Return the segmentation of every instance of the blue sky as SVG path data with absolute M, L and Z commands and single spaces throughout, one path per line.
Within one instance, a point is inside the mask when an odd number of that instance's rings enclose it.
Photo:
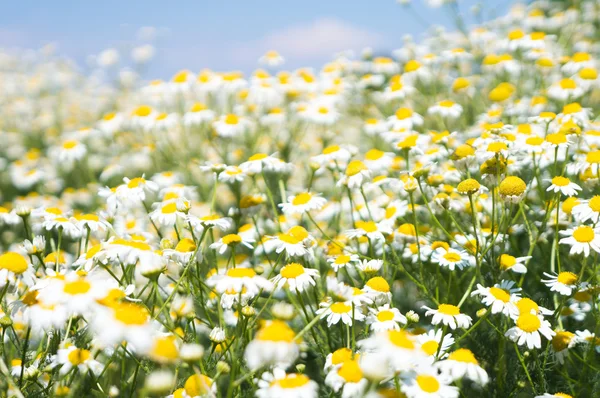
M 429 9 L 419 0 L 413 0 L 413 8 L 422 20 L 392 0 L 216 0 L 176 1 L 140 0 L 68 1 L 64 0 L 44 1 L 23 0 L 6 2 L 0 15 L 0 48 L 38 48 L 50 42 L 58 44 L 58 53 L 74 59 L 83 66 L 87 57 L 109 47 L 114 47 L 127 54 L 134 45 L 144 43 L 135 37 L 140 27 L 151 26 L 157 28 L 158 34 L 153 43 L 157 49 L 157 55 L 147 73 L 147 77 L 167 77 L 184 67 L 198 72 L 203 66 L 219 70 L 237 69 L 248 72 L 256 66 L 258 57 L 273 47 L 287 58 L 287 67 L 317 66 L 328 60 L 333 52 L 346 49 L 358 50 L 367 45 L 384 52 L 399 47 L 405 34 L 413 34 L 418 40 L 428 23 L 452 27 L 453 23 L 447 9 Z M 484 4 L 484 19 L 503 14 L 513 2 L 504 0 L 459 0 L 459 8 L 469 22 L 474 22 L 470 12 L 472 6 L 479 3 Z

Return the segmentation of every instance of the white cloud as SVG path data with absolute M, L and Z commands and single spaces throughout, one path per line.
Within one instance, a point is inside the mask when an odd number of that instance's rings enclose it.
M 342 20 L 334 18 L 322 18 L 306 23 L 288 27 L 281 30 L 272 32 L 261 39 L 241 45 L 232 55 L 233 60 L 244 64 L 250 61 L 255 63 L 257 58 L 269 50 L 278 50 L 285 58 L 293 63 L 324 61 L 335 53 L 344 50 L 360 50 L 365 47 L 379 47 L 383 45 L 384 40 L 381 34 L 356 26 Z

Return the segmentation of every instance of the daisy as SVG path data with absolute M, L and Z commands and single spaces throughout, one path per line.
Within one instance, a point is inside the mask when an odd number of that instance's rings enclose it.
M 416 336 L 416 340 L 420 345 L 425 354 L 432 358 L 438 357 L 439 358 L 444 358 L 447 356 L 446 351 L 453 345 L 455 340 L 450 333 L 446 334 L 442 339 L 443 332 L 440 328 L 436 330 L 431 330 L 426 333 L 420 334 Z
M 551 291 L 555 291 L 562 295 L 569 296 L 573 293 L 573 291 L 576 287 L 578 280 L 578 276 L 571 272 L 562 272 L 558 274 L 551 274 L 544 272 L 544 275 L 549 279 L 542 279 L 542 281 L 546 286 L 551 288 Z
M 325 379 L 325 384 L 330 387 L 336 392 L 342 391 L 341 398 L 349 398 L 363 395 L 364 391 L 368 384 L 367 379 L 364 378 L 363 372 L 358 361 L 358 357 L 354 359 L 351 359 L 344 362 L 338 367 L 332 369 L 327 375 Z
M 281 397 L 300 398 L 316 398 L 318 395 L 318 384 L 303 374 L 292 373 L 288 374 L 282 369 L 276 368 L 271 373 L 267 372 L 262 374 L 261 378 L 258 382 L 258 389 L 255 394 L 259 398 L 277 398 Z
M 238 234 L 228 234 L 219 239 L 218 241 L 210 245 L 210 249 L 214 249 L 220 254 L 224 254 L 228 249 L 236 246 L 241 244 L 250 249 L 253 248 L 252 244 L 254 240 L 248 238 L 244 238 Z
M 222 217 L 216 214 L 211 214 L 206 216 L 200 217 L 193 216 L 188 214 L 186 220 L 191 224 L 194 229 L 200 233 L 204 232 L 204 228 L 216 227 L 222 231 L 225 231 L 231 228 L 232 224 L 232 219 L 229 217 Z
M 453 381 L 465 377 L 482 385 L 486 385 L 489 379 L 487 373 L 479 364 L 473 353 L 469 349 L 461 348 L 449 354 L 448 358 L 436 364 L 443 374 L 449 376 Z
M 316 314 L 321 316 L 321 320 L 327 318 L 327 323 L 329 327 L 335 324 L 339 323 L 340 319 L 345 324 L 352 327 L 353 320 L 360 321 L 364 320 L 365 316 L 361 312 L 360 308 L 354 307 L 351 302 L 336 302 L 332 304 L 324 303 L 320 304 L 321 308 L 316 311 Z
M 248 175 L 252 175 L 259 174 L 264 170 L 269 170 L 277 167 L 281 160 L 272 156 L 262 153 L 258 153 L 251 156 L 247 161 L 240 164 L 240 168 Z
M 451 248 L 440 247 L 433 251 L 431 261 L 438 264 L 442 267 L 446 267 L 452 271 L 454 271 L 456 267 L 461 270 L 466 267 L 472 265 L 472 257 L 468 255 L 467 251 L 462 250 L 458 250 Z
M 4 287 L 8 283 L 16 283 L 16 277 L 20 275 L 25 275 L 31 268 L 30 262 L 22 254 L 15 252 L 7 252 L 0 255 L 0 287 Z
M 585 225 L 581 225 L 575 228 L 571 228 L 564 231 L 559 231 L 560 234 L 567 237 L 560 239 L 559 243 L 571 245 L 571 248 L 569 254 L 579 254 L 583 253 L 585 257 L 589 256 L 591 249 L 599 253 L 600 253 L 600 228 L 595 228 Z
M 336 185 L 341 186 L 346 186 L 350 189 L 360 188 L 365 182 L 369 180 L 371 176 L 371 172 L 363 162 L 359 160 L 353 160 L 348 164 L 344 173 Z
M 369 352 L 379 356 L 381 362 L 389 364 L 393 371 L 400 372 L 412 369 L 416 366 L 427 364 L 429 360 L 426 354 L 422 349 L 415 336 L 403 330 L 387 330 L 387 331 L 376 333 L 364 340 L 358 342 L 359 347 L 366 352 Z
M 78 238 L 81 236 L 82 232 L 78 225 L 70 220 L 64 217 L 56 217 L 56 218 L 44 221 L 43 224 L 43 228 L 49 231 L 52 230 L 62 231 L 62 235 L 72 238 Z
M 516 325 L 508 330 L 504 335 L 519 345 L 527 344 L 528 349 L 541 348 L 541 339 L 540 334 L 550 340 L 556 333 L 552 330 L 549 321 L 544 320 L 542 316 L 530 313 L 522 313 L 515 321 Z
M 336 273 L 341 268 L 348 266 L 348 265 L 357 263 L 360 259 L 358 255 L 352 254 L 341 254 L 336 256 L 327 258 L 327 261 L 331 267 Z
M 218 136 L 227 138 L 235 137 L 241 134 L 245 131 L 250 128 L 250 121 L 243 117 L 231 113 L 229 114 L 223 115 L 213 122 L 213 126 Z
M 246 175 L 240 167 L 236 166 L 227 166 L 223 171 L 219 173 L 218 178 L 219 181 L 228 183 L 230 184 L 242 182 L 245 179 Z
M 288 203 L 283 203 L 279 205 L 284 213 L 289 214 L 300 214 L 314 210 L 318 210 L 322 208 L 327 202 L 327 200 L 315 194 L 308 192 L 303 192 L 293 196 L 288 197 Z
M 377 303 L 382 305 L 391 302 L 392 295 L 390 291 L 390 287 L 387 281 L 383 278 L 379 276 L 376 276 L 369 279 L 365 284 L 362 290 L 373 298 Z
M 498 260 L 500 267 L 504 272 L 509 270 L 516 273 L 523 273 L 521 274 L 527 273 L 527 269 L 525 265 L 531 258 L 531 256 L 517 257 L 512 256 L 508 254 L 501 254 Z
M 197 102 L 184 114 L 183 119 L 183 124 L 186 126 L 197 126 L 209 122 L 213 121 L 215 117 L 215 112 L 207 108 L 205 104 Z
M 593 333 L 586 329 L 582 331 L 576 331 L 575 343 L 578 344 L 582 343 L 585 344 L 590 344 L 594 348 L 597 353 L 600 353 L 600 338 L 596 337 L 595 333 Z
M 264 366 L 269 366 L 274 365 L 286 368 L 295 362 L 300 353 L 299 345 L 295 342 L 296 334 L 284 321 L 275 320 L 266 322 L 266 324 L 258 330 L 254 339 L 247 345 L 244 353 L 244 357 L 248 366 L 252 370 L 256 370 Z
M 376 332 L 394 329 L 395 330 L 400 330 L 400 325 L 398 324 L 406 325 L 407 321 L 406 317 L 400 313 L 400 311 L 396 308 L 390 308 L 389 304 L 384 304 L 386 305 L 376 308 L 369 308 L 369 315 L 367 316 L 366 323 L 371 326 L 372 330 Z
M 534 398 L 572 398 L 574 397 L 570 395 L 565 393 L 559 392 L 557 392 L 553 394 L 549 393 L 544 393 L 543 395 L 539 395 Z
M 581 201 L 575 206 L 572 209 L 572 214 L 578 221 L 582 223 L 590 220 L 594 223 L 598 223 L 600 220 L 600 195 L 596 195 L 590 199 Z
M 426 397 L 437 398 L 457 398 L 459 395 L 459 391 L 458 387 L 449 385 L 451 381 L 444 375 L 439 375 L 435 369 L 423 367 L 416 371 L 405 374 L 402 380 L 401 391 L 407 395 L 407 397 L 422 398 Z
M 266 65 L 270 67 L 276 67 L 282 65 L 285 61 L 284 57 L 280 55 L 277 51 L 273 50 L 269 50 L 271 51 L 267 51 L 264 55 L 259 58 L 259 63 Z
M 567 196 L 576 196 L 581 189 L 582 189 L 579 185 L 572 182 L 567 178 L 560 176 L 552 178 L 551 182 L 552 184 L 548 187 L 546 191 L 549 192 L 551 191 L 557 193 L 561 193 Z
M 309 253 L 307 245 L 312 245 L 314 238 L 311 237 L 306 229 L 300 226 L 296 226 L 289 229 L 286 233 L 282 233 L 275 237 L 272 237 L 264 243 L 266 249 L 269 251 L 274 249 L 278 254 L 285 251 L 288 256 L 302 256 Z
M 257 295 L 262 290 L 270 291 L 272 287 L 272 283 L 263 277 L 259 275 L 251 268 L 242 268 L 238 267 L 229 269 L 224 272 L 219 272 L 210 277 L 206 282 L 207 286 L 214 287 L 218 293 L 223 293 L 231 289 L 232 289 L 239 293 L 244 288 L 246 288 L 249 294 Z
M 553 352 L 559 363 L 564 364 L 565 358 L 568 354 L 570 349 L 576 341 L 575 334 L 567 331 L 556 331 L 556 333 L 553 337 L 551 343 L 552 348 Z
M 287 286 L 292 291 L 296 291 L 299 293 L 307 289 L 310 285 L 315 286 L 315 281 L 314 279 L 318 277 L 319 273 L 317 270 L 303 267 L 301 264 L 295 263 L 289 263 L 281 269 L 279 275 L 270 280 L 279 290 Z
M 120 344 L 125 341 L 134 349 L 145 353 L 152 346 L 152 337 L 157 329 L 156 325 L 152 322 L 149 311 L 143 306 L 136 303 L 126 302 L 112 303 L 110 307 L 104 307 L 95 312 L 95 316 L 90 319 L 91 326 L 100 345 L 110 346 Z
M 393 129 L 411 129 L 415 126 L 419 126 L 423 124 L 423 117 L 416 113 L 414 113 L 412 109 L 408 108 L 399 108 L 395 113 L 395 114 L 389 117 L 388 121 Z
M 438 115 L 444 118 L 457 119 L 461 115 L 463 110 L 462 106 L 449 100 L 444 100 L 437 103 L 436 105 L 432 106 L 428 109 L 428 113 L 432 115 Z
M 383 265 L 383 260 L 376 259 L 370 260 L 366 259 L 357 263 L 357 268 L 366 273 L 374 273 L 380 270 Z
M 187 214 L 179 210 L 184 206 L 177 205 L 179 203 L 172 201 L 162 204 L 154 210 L 149 214 L 151 220 L 161 226 L 174 226 L 178 220 L 185 219 Z
M 209 377 L 203 374 L 196 373 L 185 379 L 184 388 L 176 390 L 172 397 L 176 398 L 213 398 L 217 396 L 217 383 Z M 178 396 L 177 391 L 181 391 Z
M 520 298 L 520 294 L 521 288 L 514 288 L 515 281 L 503 280 L 500 284 L 496 284 L 492 287 L 488 288 L 478 284 L 476 290 L 471 293 L 471 297 L 477 295 L 482 297 L 482 303 L 489 307 L 491 306 L 492 310 L 492 314 L 501 313 L 508 316 L 514 311 L 514 302 Z
M 426 306 L 422 306 L 427 310 L 425 314 L 426 316 L 433 315 L 431 323 L 435 325 L 442 323 L 448 326 L 453 330 L 457 328 L 457 326 L 461 328 L 467 328 L 470 326 L 472 318 L 470 316 L 460 313 L 460 309 L 456 306 L 449 304 L 440 304 L 436 310 L 432 309 Z
M 355 229 L 351 229 L 346 231 L 346 235 L 351 238 L 357 238 L 365 236 L 372 240 L 379 241 L 385 240 L 384 234 L 388 235 L 392 233 L 392 229 L 389 225 L 381 223 L 376 223 L 372 221 L 367 221 L 357 220 L 355 223 Z
M 63 348 L 59 348 L 56 356 L 53 362 L 55 366 L 60 366 L 60 374 L 63 375 L 67 374 L 72 368 L 77 368 L 82 373 L 86 373 L 88 370 L 95 374 L 99 374 L 102 370 L 104 366 L 94 358 L 89 350 L 79 348 L 69 343 L 66 343 Z

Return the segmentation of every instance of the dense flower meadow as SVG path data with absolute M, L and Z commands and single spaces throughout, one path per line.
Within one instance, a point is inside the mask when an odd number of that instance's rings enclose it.
M 509 14 L 470 30 L 460 23 L 456 32 L 432 31 L 421 44 L 408 40 L 389 56 L 339 54 L 322 68 L 284 71 L 283 56 L 273 50 L 260 59 L 263 68 L 251 73 L 182 70 L 167 81 L 143 81 L 132 69 L 114 72 L 121 53 L 109 49 L 98 57 L 112 81 L 83 73 L 71 63 L 43 52 L 0 54 L 0 396 L 15 397 L 317 397 L 600 397 L 600 122 L 595 121 L 600 109 L 600 3 L 596 1 L 540 2 L 515 7 Z M 148 45 L 134 49 L 133 59 L 139 70 L 155 51 Z

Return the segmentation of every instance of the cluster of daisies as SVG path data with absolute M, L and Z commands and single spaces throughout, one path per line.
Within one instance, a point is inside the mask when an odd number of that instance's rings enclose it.
M 600 3 L 538 1 L 469 31 L 461 22 L 457 32 L 434 31 L 420 44 L 409 39 L 389 56 L 340 54 L 320 69 L 283 70 L 284 57 L 272 50 L 260 58 L 261 68 L 252 73 L 181 70 L 169 80 L 146 81 L 130 69 L 121 68 L 118 86 L 106 84 L 98 75 L 112 76 L 124 57 L 116 49 L 106 50 L 95 58 L 100 71 L 84 77 L 68 62 L 54 58 L 47 49 L 36 55 L 2 54 L 0 61 L 0 241 L 0 396 L 289 397 L 370 397 L 446 398 L 486 396 L 591 397 L 597 393 L 600 368 L 600 190 L 599 55 Z M 131 58 L 139 65 L 153 57 L 152 45 L 136 47 Z

